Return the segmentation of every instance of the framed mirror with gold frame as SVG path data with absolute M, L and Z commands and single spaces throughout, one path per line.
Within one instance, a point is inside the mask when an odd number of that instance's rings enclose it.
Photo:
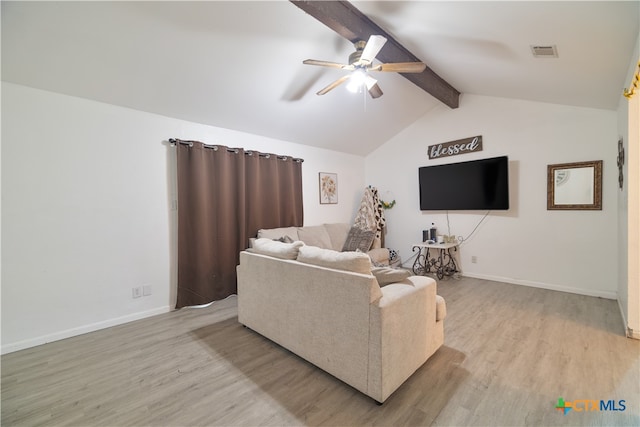
M 547 210 L 602 210 L 602 160 L 547 165 Z

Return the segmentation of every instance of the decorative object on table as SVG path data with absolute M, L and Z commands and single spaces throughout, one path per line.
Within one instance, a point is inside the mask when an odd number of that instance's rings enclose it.
M 432 225 L 429 231 L 429 240 L 436 242 L 437 240 L 437 228 L 435 227 L 435 223 L 432 223 Z
M 444 235 L 444 243 L 457 243 L 457 239 L 458 240 L 455 235 Z
M 591 161 L 559 164 L 547 165 L 547 210 L 602 210 L 602 172 L 603 160 Z
M 453 141 L 428 146 L 428 156 L 430 160 L 435 159 L 468 153 L 481 151 L 483 150 L 482 141 L 482 135 L 476 136 Z
M 337 173 L 331 173 L 319 172 L 320 198 L 320 204 L 337 204 L 338 200 Z
M 619 174 L 618 179 L 619 185 L 619 187 L 622 191 L 623 187 L 623 183 L 624 179 L 623 172 L 623 167 L 625 159 L 625 152 L 622 138 L 620 138 L 618 142 L 618 150 L 617 163 Z

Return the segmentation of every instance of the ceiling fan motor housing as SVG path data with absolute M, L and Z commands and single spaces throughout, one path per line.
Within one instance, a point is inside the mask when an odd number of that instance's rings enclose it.
M 349 55 L 349 64 L 352 65 L 359 61 L 360 61 L 364 48 L 367 42 L 362 40 L 355 42 L 354 45 L 356 49 L 356 51 Z

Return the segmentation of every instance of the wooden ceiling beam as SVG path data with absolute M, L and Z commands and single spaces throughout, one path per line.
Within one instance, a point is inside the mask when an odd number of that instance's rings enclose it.
M 295 5 L 348 40 L 354 43 L 359 40 L 367 40 L 372 35 L 382 35 L 388 40 L 376 57 L 381 63 L 406 62 L 422 62 L 383 29 L 347 1 L 311 1 L 289 0 Z M 459 108 L 459 92 L 427 66 L 422 73 L 399 73 L 404 77 L 451 108 Z

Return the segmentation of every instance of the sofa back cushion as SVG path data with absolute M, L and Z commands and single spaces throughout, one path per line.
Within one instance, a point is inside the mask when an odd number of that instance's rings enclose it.
M 291 243 L 286 243 L 276 240 L 265 238 L 259 238 L 254 241 L 253 246 L 250 250 L 252 252 L 270 256 L 283 259 L 295 260 L 298 256 L 299 249 L 305 244 L 300 241 L 295 241 Z
M 331 249 L 338 251 L 342 251 L 343 247 L 351 226 L 347 223 L 333 223 L 329 224 L 323 224 L 328 233 L 330 238 L 331 244 Z
M 303 246 L 299 248 L 297 260 L 302 263 L 311 264 L 334 269 L 350 271 L 363 274 L 371 275 L 371 261 L 369 257 L 366 253 L 354 252 L 340 252 L 328 249 L 324 249 L 312 246 Z
M 332 247 L 331 240 L 326 228 L 322 225 L 317 226 L 312 226 L 300 227 L 297 229 L 299 240 L 303 241 L 305 245 L 314 246 L 325 249 L 331 249 Z

